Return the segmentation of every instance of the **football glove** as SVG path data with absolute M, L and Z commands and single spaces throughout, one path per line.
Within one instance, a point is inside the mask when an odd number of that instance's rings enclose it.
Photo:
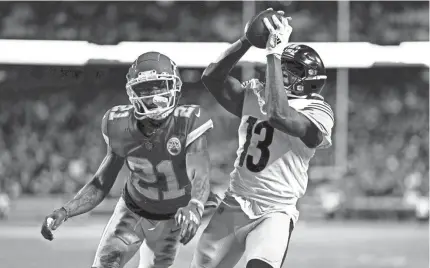
M 191 200 L 186 207 L 179 208 L 175 216 L 176 225 L 181 226 L 180 238 L 180 242 L 185 245 L 193 238 L 197 231 L 200 225 L 203 212 L 203 204 L 200 202 L 195 200 Z
M 53 239 L 53 236 L 52 231 L 57 229 L 62 223 L 66 221 L 68 217 L 68 213 L 66 209 L 63 207 L 61 208 L 56 210 L 46 217 L 42 225 L 41 232 L 42 236 L 46 239 L 50 241 L 54 240 Z
M 264 18 L 263 21 L 270 34 L 266 46 L 266 54 L 268 55 L 273 54 L 280 59 L 283 52 L 284 48 L 288 45 L 290 36 L 292 32 L 292 28 L 289 24 L 289 20 L 291 20 L 291 16 L 286 18 L 282 17 L 282 22 L 273 14 L 272 18 L 275 28 L 271 23 L 268 18 Z

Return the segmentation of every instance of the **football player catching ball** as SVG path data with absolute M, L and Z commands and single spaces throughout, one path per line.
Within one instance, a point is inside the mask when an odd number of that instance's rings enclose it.
M 288 44 L 292 29 L 289 23 L 289 19 L 272 15 L 271 22 L 264 17 L 264 24 L 270 33 L 266 46 L 267 63 L 265 83 L 256 79 L 243 83 L 229 75 L 230 71 L 251 46 L 250 42 L 244 37 L 237 41 L 222 55 L 218 61 L 210 64 L 203 73 L 202 80 L 207 88 L 224 108 L 241 119 L 238 131 L 239 146 L 233 170 L 230 175 L 230 186 L 223 201 L 201 236 L 194 254 L 191 267 L 196 268 L 233 268 L 244 254 L 247 268 L 280 268 L 284 261 L 292 230 L 298 219 L 299 213 L 296 207 L 297 200 L 304 195 L 308 181 L 307 173 L 309 162 L 317 149 L 330 147 L 331 143 L 331 132 L 335 121 L 331 107 L 320 94 L 327 78 L 325 67 L 318 53 L 309 46 Z

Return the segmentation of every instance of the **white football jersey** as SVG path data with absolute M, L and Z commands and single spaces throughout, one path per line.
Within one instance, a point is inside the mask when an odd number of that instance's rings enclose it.
M 245 89 L 245 95 L 241 121 L 238 131 L 239 139 L 239 147 L 237 151 L 237 156 L 231 176 L 229 191 L 237 200 L 246 214 L 251 218 L 257 218 L 267 213 L 275 211 L 284 211 L 292 216 L 294 223 L 299 218 L 296 206 L 297 200 L 304 195 L 307 187 L 308 179 L 307 173 L 310 159 L 314 156 L 316 149 L 331 147 L 331 133 L 334 122 L 333 112 L 328 103 L 318 99 L 295 99 L 289 100 L 289 105 L 304 115 L 316 125 L 323 135 L 323 142 L 315 149 L 308 148 L 300 139 L 273 128 L 267 121 L 267 116 L 264 110 L 264 85 L 255 78 L 244 85 Z

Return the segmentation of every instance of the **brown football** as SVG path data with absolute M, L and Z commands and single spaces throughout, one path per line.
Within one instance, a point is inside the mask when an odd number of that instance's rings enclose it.
M 245 33 L 246 37 L 252 45 L 258 48 L 266 48 L 266 44 L 269 36 L 269 31 L 266 27 L 263 21 L 264 18 L 268 18 L 272 24 L 274 28 L 276 27 L 273 22 L 272 17 L 275 14 L 281 21 L 282 15 L 273 10 L 265 10 L 256 15 L 248 22 L 248 26 Z

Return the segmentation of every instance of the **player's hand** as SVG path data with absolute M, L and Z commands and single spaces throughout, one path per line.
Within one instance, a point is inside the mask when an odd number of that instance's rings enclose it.
M 292 32 L 292 27 L 288 24 L 292 17 L 282 17 L 282 22 L 273 14 L 272 18 L 274 25 L 266 18 L 263 19 L 263 21 L 270 34 L 266 46 L 266 55 L 275 54 L 279 58 L 280 58 L 285 47 L 288 45 L 290 36 Z
M 66 219 L 67 221 L 67 213 L 65 209 L 61 208 L 56 210 L 46 217 L 42 225 L 41 232 L 42 236 L 46 239 L 50 241 L 54 240 L 53 239 L 53 236 L 52 231 L 57 229 Z
M 193 238 L 197 231 L 200 225 L 203 211 L 200 212 L 197 204 L 191 202 L 185 207 L 179 208 L 175 216 L 176 225 L 181 226 L 180 238 L 180 242 L 185 245 Z
M 277 13 L 283 16 L 285 15 L 285 12 L 281 10 L 279 10 L 275 12 L 277 12 Z M 273 10 L 273 8 L 268 8 L 265 10 Z
M 244 36 L 246 39 L 246 34 L 250 21 L 248 21 L 245 26 L 244 31 Z M 276 12 L 282 16 L 284 16 L 285 12 L 284 14 L 284 11 L 280 10 Z M 273 8 L 269 8 L 266 10 L 273 10 Z

